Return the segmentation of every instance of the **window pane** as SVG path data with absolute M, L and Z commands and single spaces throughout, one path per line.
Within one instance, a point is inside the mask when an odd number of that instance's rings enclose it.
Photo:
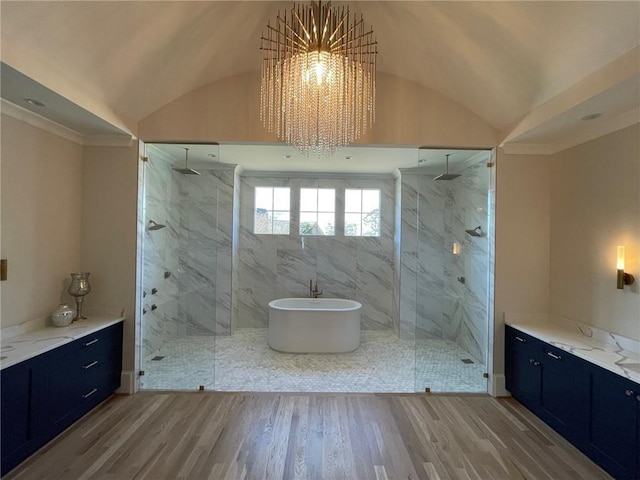
M 271 233 L 271 220 L 268 211 L 260 208 L 256 208 L 254 222 L 254 233 L 259 234 L 267 234 Z
M 317 235 L 317 213 L 313 212 L 312 213 L 304 212 L 300 212 L 300 220 L 299 233 L 302 235 Z
M 317 189 L 302 188 L 300 191 L 300 210 L 310 212 L 317 212 Z
M 327 212 L 335 212 L 335 189 L 318 189 L 318 211 Z
M 344 232 L 345 236 L 361 236 L 361 214 L 357 213 L 345 213 L 345 221 Z
M 290 209 L 290 188 L 274 188 L 274 203 L 273 208 L 274 210 L 289 211 Z
M 361 212 L 361 189 L 354 190 L 356 189 L 345 189 L 345 212 Z
M 317 235 L 335 235 L 335 213 L 318 213 L 318 230 Z
M 363 214 L 362 223 L 362 236 L 380 236 L 380 215 L 377 213 L 372 213 L 368 214 Z
M 380 206 L 380 190 L 362 190 L 362 201 L 363 203 L 361 212 L 368 213 L 372 212 L 377 211 L 379 212 Z
M 277 212 L 273 212 L 273 234 L 289 234 L 290 230 L 290 214 L 288 211 L 284 212 L 279 212 L 275 211 Z
M 261 208 L 267 210 L 273 210 L 273 187 L 255 187 L 255 205 L 256 209 Z

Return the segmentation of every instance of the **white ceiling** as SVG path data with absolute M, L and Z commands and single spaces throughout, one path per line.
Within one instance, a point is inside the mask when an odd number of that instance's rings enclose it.
M 379 44 L 378 70 L 410 80 L 435 91 L 475 113 L 511 144 L 554 144 L 556 149 L 582 139 L 640 119 L 640 1 L 577 1 L 355 1 L 349 3 L 352 10 L 364 16 L 365 23 L 373 27 Z M 268 21 L 273 21 L 278 13 L 291 8 L 291 2 L 253 1 L 189 1 L 47 2 L 0 2 L 3 98 L 31 110 L 21 102 L 28 82 L 16 84 L 6 80 L 5 65 L 28 68 L 34 86 L 56 90 L 72 85 L 85 110 L 103 118 L 124 119 L 122 124 L 135 125 L 164 105 L 197 88 L 225 78 L 256 70 L 260 62 L 259 39 Z M 579 119 L 588 113 L 602 113 L 601 118 L 587 124 Z M 60 121 L 60 115 L 51 110 L 37 113 Z M 81 129 L 84 119 L 79 111 L 72 128 Z
M 147 149 L 147 155 L 151 158 L 158 153 L 181 168 L 185 166 L 185 148 L 188 148 L 188 163 L 191 168 L 209 168 L 230 165 L 242 165 L 244 172 L 261 172 L 272 171 L 306 173 L 334 172 L 368 174 L 389 174 L 398 169 L 417 169 L 426 174 L 436 174 L 443 173 L 445 168 L 445 155 L 449 153 L 449 171 L 453 173 L 460 172 L 471 163 L 490 160 L 490 152 L 485 150 L 428 149 L 420 148 L 368 146 L 354 146 L 342 148 L 334 155 L 328 158 L 306 157 L 292 147 L 282 144 L 272 145 L 165 144 L 150 144 Z

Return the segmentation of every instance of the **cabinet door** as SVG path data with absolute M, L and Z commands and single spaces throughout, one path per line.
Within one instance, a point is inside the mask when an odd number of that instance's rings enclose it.
M 27 450 L 31 436 L 30 429 L 31 392 L 31 361 L 26 361 L 3 370 L 0 375 L 1 381 L 1 418 L 2 476 L 28 455 Z
M 619 479 L 636 479 L 640 477 L 638 469 L 639 454 L 638 423 L 638 401 L 636 397 L 640 392 L 640 385 L 596 366 L 590 366 L 590 410 L 587 448 L 590 456 L 600 465 L 615 477 Z
M 540 342 L 512 328 L 507 325 L 506 338 L 506 354 L 505 363 L 506 387 L 515 398 L 531 409 L 537 408 L 540 402 L 541 382 L 541 367 L 539 359 L 541 355 L 541 347 Z
M 543 420 L 568 439 L 574 441 L 580 441 L 584 436 L 584 418 L 588 415 L 587 402 L 584 385 L 585 376 L 583 372 L 584 362 L 567 352 L 549 345 L 545 344 L 540 358 L 542 379 L 541 384 L 539 415 Z

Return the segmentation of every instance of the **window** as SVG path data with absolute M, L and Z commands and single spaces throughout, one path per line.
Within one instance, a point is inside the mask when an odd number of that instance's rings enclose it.
M 300 235 L 335 235 L 335 190 L 323 188 L 300 188 L 300 226 L 299 231 Z
M 344 232 L 345 236 L 380 236 L 380 189 L 345 189 L 345 228 Z
M 282 187 L 255 187 L 254 234 L 273 234 L 288 235 L 290 230 L 290 189 Z

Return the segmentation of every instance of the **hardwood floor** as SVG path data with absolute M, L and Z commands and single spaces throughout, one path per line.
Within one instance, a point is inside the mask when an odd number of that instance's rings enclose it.
M 117 396 L 110 399 L 4 477 L 8 479 L 118 480 L 283 478 L 332 479 L 600 479 L 611 478 L 573 447 L 514 400 L 477 396 L 365 394 L 244 394 L 219 393 L 143 393 L 133 396 Z

